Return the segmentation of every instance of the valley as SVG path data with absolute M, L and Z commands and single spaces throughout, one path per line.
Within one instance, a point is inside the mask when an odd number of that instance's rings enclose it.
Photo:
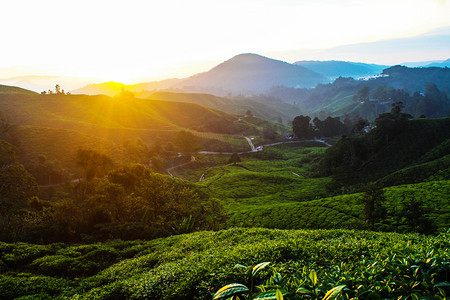
M 253 65 L 248 71 L 213 88 L 226 90 L 228 84 L 236 86 L 238 90 L 216 95 L 182 90 L 132 90 L 131 86 L 117 85 L 117 94 L 101 95 L 69 94 L 58 91 L 42 94 L 17 87 L 0 85 L 0 262 L 0 299 L 228 299 L 383 299 L 445 299 L 449 293 L 450 159 L 450 126 L 447 69 L 390 67 L 381 72 L 387 75 L 366 81 L 339 77 L 331 83 L 322 82 L 313 87 L 295 87 L 287 81 L 273 83 L 286 86 L 268 87 L 273 67 L 288 74 L 305 71 L 288 64 L 246 54 L 218 66 L 206 82 L 208 86 L 239 70 L 236 64 Z M 250 83 L 257 90 L 265 85 L 264 94 L 232 95 L 246 89 L 243 78 L 254 76 Z M 185 83 L 198 84 L 207 78 L 203 75 L 191 78 Z M 359 65 L 355 72 L 366 72 L 368 67 Z

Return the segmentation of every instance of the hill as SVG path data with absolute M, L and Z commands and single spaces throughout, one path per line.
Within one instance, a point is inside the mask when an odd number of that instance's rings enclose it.
M 188 93 L 155 92 L 148 99 L 193 103 L 231 113 L 241 115 L 245 115 L 248 110 L 250 110 L 254 116 L 270 120 L 290 120 L 302 112 L 296 107 L 281 101 L 271 102 L 263 102 L 247 98 L 230 98 L 220 97 L 208 94 L 189 93 Z
M 55 160 L 65 168 L 73 169 L 73 154 L 81 146 L 91 145 L 98 149 L 106 152 L 120 161 L 124 158 L 122 144 L 127 141 L 139 138 L 149 147 L 155 146 L 164 147 L 171 142 L 177 132 L 187 130 L 198 136 L 202 150 L 217 151 L 245 151 L 248 147 L 247 142 L 242 138 L 241 134 L 260 134 L 266 128 L 271 128 L 276 131 L 284 130 L 279 126 L 269 122 L 255 118 L 241 120 L 235 115 L 192 103 L 120 97 L 76 95 L 41 95 L 18 88 L 2 87 L 9 94 L 0 94 L 0 110 L 8 121 L 14 125 L 5 139 L 19 147 L 19 157 L 22 163 L 29 165 L 36 161 L 39 155 L 43 154 L 50 160 Z
M 170 89 L 173 85 L 182 79 L 168 79 L 166 80 L 140 83 L 131 85 L 128 85 L 116 82 L 108 82 L 96 84 L 90 84 L 72 91 L 72 94 L 77 94 L 96 95 L 100 94 L 107 95 L 112 97 L 117 95 L 124 89 L 136 93 L 139 98 L 147 97 L 149 96 L 144 94 L 144 91 L 150 91 Z
M 304 67 L 311 70 L 324 76 L 330 80 L 333 80 L 339 77 L 352 77 L 356 79 L 361 77 L 365 77 L 379 75 L 383 69 L 387 68 L 389 66 L 382 65 L 351 62 L 341 61 L 298 61 L 293 64 Z
M 426 65 L 423 67 L 434 67 L 449 68 L 450 66 L 450 59 L 446 59 L 448 60 L 438 62 L 434 62 Z
M 64 76 L 35 75 L 27 75 L 23 76 L 18 76 L 4 79 L 0 79 L 0 83 L 17 86 L 34 91 L 39 93 L 43 91 L 47 91 L 50 89 L 54 89 L 56 84 L 60 84 L 61 88 L 68 92 L 72 90 L 88 84 L 93 81 L 92 79 Z
M 377 121 L 377 127 L 362 136 L 342 139 L 332 147 L 327 150 L 321 162 L 322 166 L 322 175 L 332 175 L 338 181 L 345 184 L 366 183 L 378 180 L 386 186 L 400 184 L 425 181 L 431 176 L 441 171 L 448 170 L 448 153 L 450 134 L 450 117 L 440 119 L 419 119 L 400 122 L 392 122 L 390 126 L 382 124 L 383 120 Z
M 214 87 L 219 88 L 225 91 L 230 91 L 234 93 L 251 94 L 264 93 L 272 87 L 280 85 L 291 87 L 312 87 L 321 82 L 325 81 L 324 77 L 316 73 L 305 68 L 254 54 L 240 54 L 220 64 L 207 72 L 195 75 L 177 84 L 176 87 Z
M 450 106 L 450 100 L 447 96 L 450 88 L 450 68 L 410 68 L 402 66 L 395 66 L 383 70 L 382 75 L 365 80 L 355 80 L 351 78 L 337 78 L 333 83 L 317 85 L 314 89 L 298 89 L 282 87 L 270 90 L 270 95 L 284 100 L 289 103 L 296 103 L 305 114 L 325 117 L 329 115 L 340 116 L 347 114 L 372 120 L 380 114 L 390 111 L 392 103 L 400 101 L 405 105 L 405 112 L 415 116 L 423 115 L 436 118 L 448 116 L 448 110 Z M 356 94 L 363 88 L 368 88 L 368 99 L 362 99 Z
M 0 97 L 4 96 L 5 95 L 12 94 L 31 95 L 35 95 L 38 94 L 34 92 L 29 90 L 14 86 L 2 85 L 0 85 Z M 1 97 L 0 99 L 1 101 Z

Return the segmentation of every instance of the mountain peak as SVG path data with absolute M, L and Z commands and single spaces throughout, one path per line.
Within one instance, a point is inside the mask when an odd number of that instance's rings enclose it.
M 228 60 L 229 61 L 235 61 L 251 63 L 255 62 L 259 62 L 263 60 L 270 60 L 269 58 L 253 53 L 243 53 L 235 56 Z

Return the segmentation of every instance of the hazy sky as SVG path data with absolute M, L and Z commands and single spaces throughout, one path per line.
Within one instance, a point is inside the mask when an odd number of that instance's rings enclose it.
M 325 0 L 150 0 L 143 1 L 133 0 L 122 1 L 105 0 L 11 0 L 2 2 L 0 62 L 1 77 L 29 74 L 45 74 L 89 77 L 105 81 L 113 80 L 129 83 L 136 81 L 174 77 L 183 77 L 207 70 L 219 63 L 237 54 L 251 52 L 291 62 L 306 59 L 322 59 L 368 60 L 374 63 L 390 64 L 424 59 L 447 59 L 439 53 L 426 53 L 420 49 L 405 55 L 402 60 L 366 47 L 367 56 L 338 57 L 329 49 L 351 44 L 365 43 L 417 36 L 437 29 L 450 26 L 450 2 L 443 0 L 370 0 L 366 1 L 344 0 L 337 1 Z

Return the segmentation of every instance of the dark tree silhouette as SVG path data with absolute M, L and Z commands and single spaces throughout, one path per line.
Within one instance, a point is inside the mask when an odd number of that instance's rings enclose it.
M 190 156 L 194 152 L 198 150 L 199 148 L 198 139 L 196 136 L 189 132 L 185 131 L 179 131 L 174 138 L 173 142 L 174 146 L 186 155 Z
M 309 138 L 312 134 L 312 127 L 310 123 L 311 117 L 307 116 L 300 115 L 300 116 L 295 117 L 292 123 L 293 129 L 294 134 L 300 139 Z
M 97 150 L 80 148 L 76 154 L 76 161 L 77 165 L 81 167 L 84 170 L 86 178 L 89 182 L 92 178 L 101 176 L 105 174 L 114 164 L 111 158 L 107 155 L 96 151 Z
M 386 199 L 384 195 L 384 191 L 381 188 L 374 184 L 369 184 L 364 190 L 361 200 L 361 202 L 364 206 L 364 217 L 365 221 L 369 224 L 369 229 L 373 231 L 375 224 L 376 221 L 380 220 L 386 216 L 386 208 L 382 205 Z
M 235 166 L 237 162 L 241 162 L 242 161 L 239 155 L 235 152 L 233 153 L 232 154 L 228 162 L 229 163 L 233 163 Z

